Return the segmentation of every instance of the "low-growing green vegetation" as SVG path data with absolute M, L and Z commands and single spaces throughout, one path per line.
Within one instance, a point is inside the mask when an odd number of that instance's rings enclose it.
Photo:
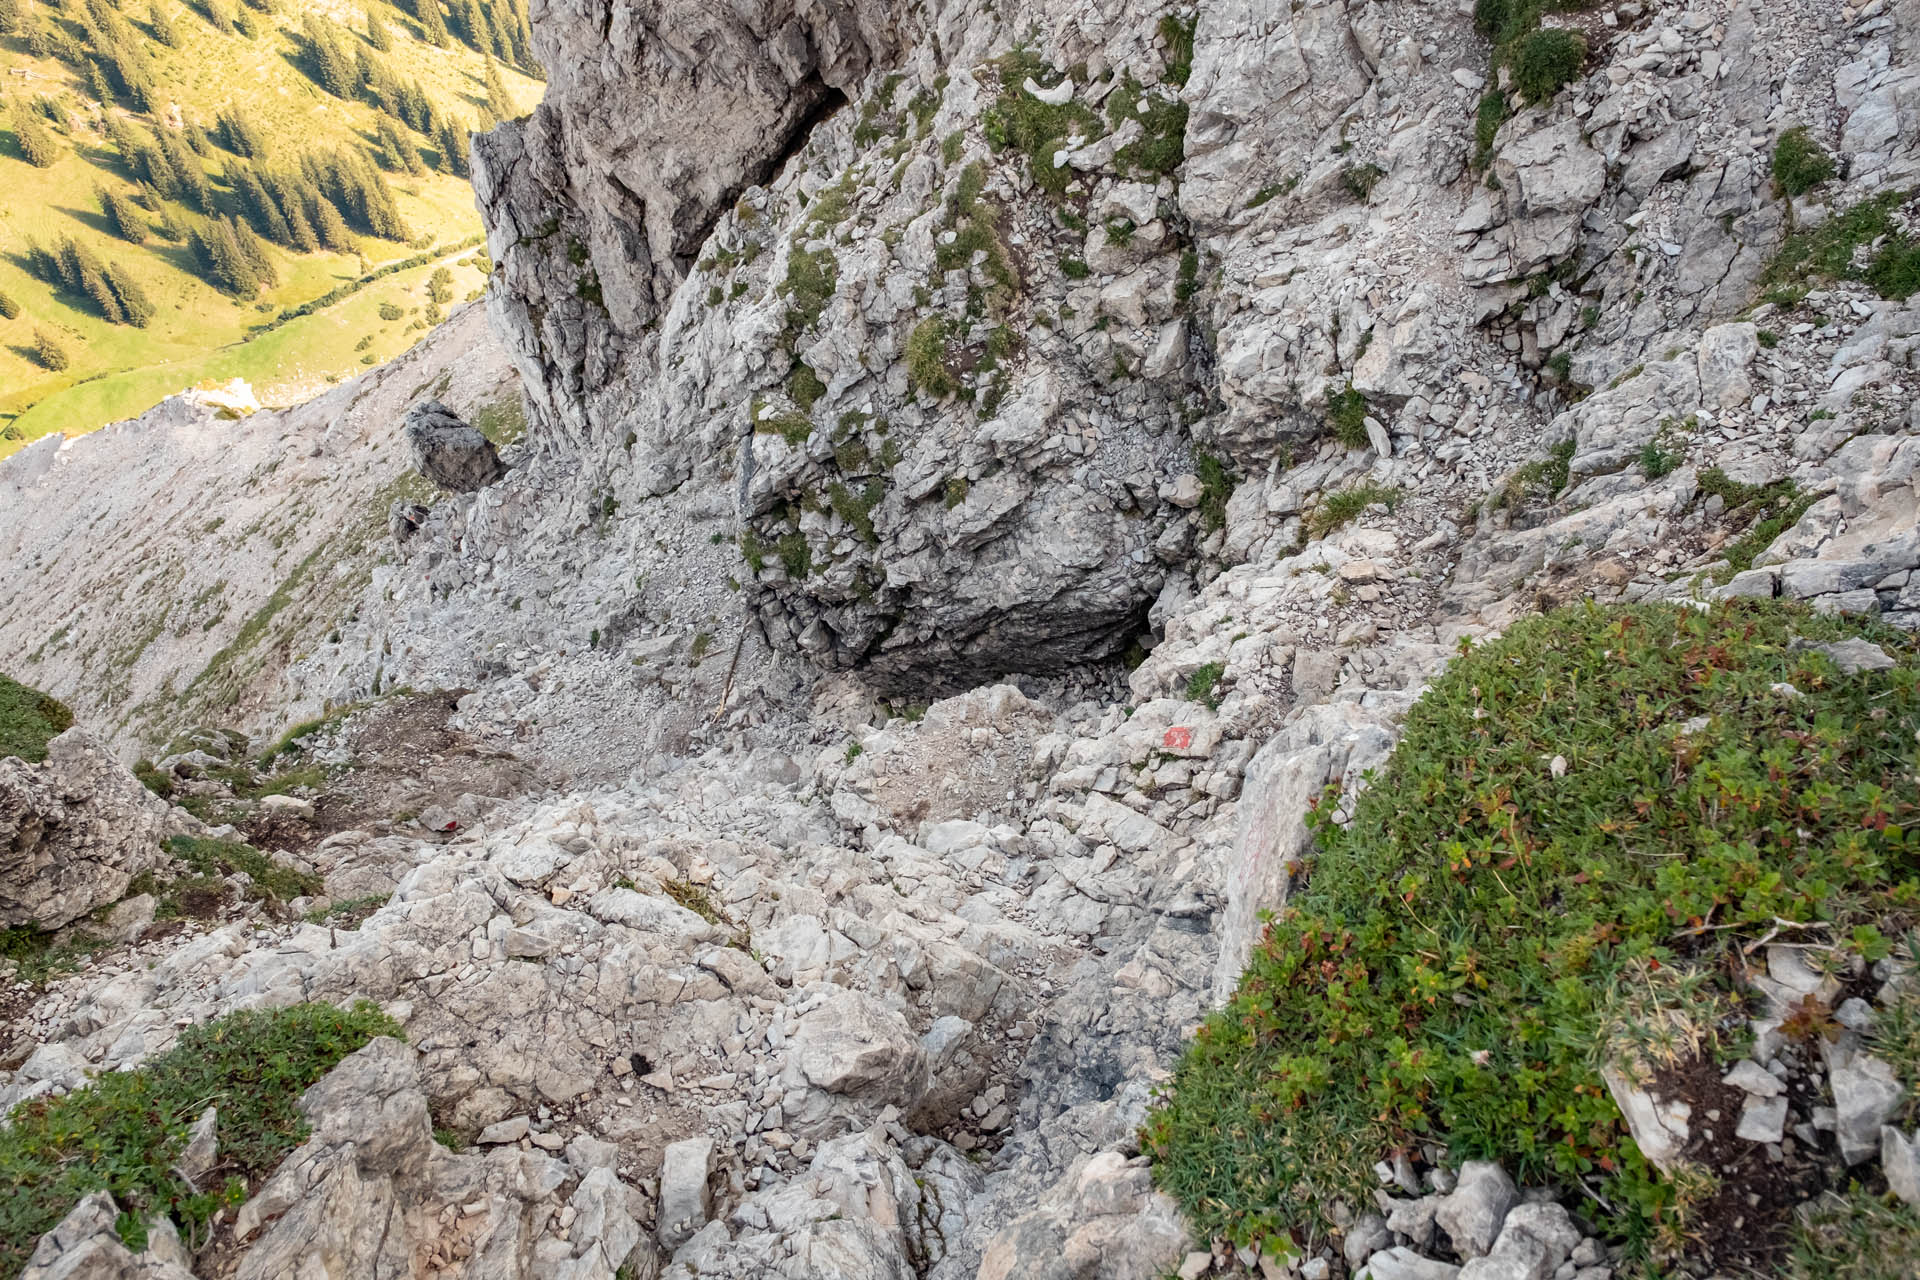
M 1325 495 L 1314 510 L 1306 517 L 1305 528 L 1310 537 L 1321 538 L 1350 522 L 1372 505 L 1383 504 L 1391 510 L 1401 498 L 1402 490 L 1396 486 L 1383 486 L 1369 481 Z
M 1796 198 L 1834 177 L 1835 169 L 1832 157 L 1810 134 L 1804 126 L 1795 126 L 1784 131 L 1776 143 L 1771 160 L 1771 173 L 1776 190 L 1784 196 Z
M 158 1214 L 173 1218 L 188 1240 L 204 1241 L 206 1224 L 218 1209 L 241 1203 L 307 1135 L 309 1128 L 295 1106 L 299 1096 L 341 1060 L 378 1036 L 402 1036 L 399 1025 L 364 1000 L 348 1010 L 318 1003 L 234 1014 L 184 1030 L 175 1046 L 134 1070 L 106 1072 L 88 1086 L 58 1098 L 40 1098 L 17 1107 L 0 1136 L 0 1269 L 0 1275 L 18 1276 L 37 1243 L 84 1195 L 109 1191 L 124 1213 L 123 1229 L 144 1233 L 143 1221 Z M 217 1107 L 221 1181 L 198 1189 L 173 1170 L 195 1122 L 208 1106 Z
M 473 413 L 470 423 L 496 446 L 502 448 L 517 442 L 525 435 L 528 426 L 524 398 L 516 391 L 495 402 L 482 406 Z
M 1828 1193 L 1807 1206 L 1804 1223 L 1797 1226 L 1790 1256 L 1783 1269 L 1782 1280 L 1902 1280 L 1902 1271 L 1911 1274 L 1910 1260 L 1920 1257 L 1920 1211 L 1893 1198 L 1856 1187 L 1847 1195 Z
M 958 381 L 948 366 L 946 348 L 949 330 L 947 321 L 939 316 L 930 316 L 920 322 L 909 336 L 905 354 L 910 385 L 917 391 L 937 400 L 953 394 L 958 390 Z
M 1076 97 L 1061 105 L 1045 103 L 1025 92 L 1022 86 L 1028 78 L 1045 87 L 1059 79 L 1038 53 L 1022 44 L 996 62 L 1002 89 L 983 115 L 982 127 L 989 144 L 999 151 L 1013 150 L 1027 156 L 1029 175 L 1040 188 L 1056 199 L 1062 198 L 1075 172 L 1070 166 L 1054 167 L 1053 157 L 1071 134 L 1096 139 L 1106 131 L 1100 116 Z
M 1863 201 L 1817 226 L 1792 232 L 1768 267 L 1763 282 L 1770 287 L 1765 299 L 1791 306 L 1811 286 L 1823 281 L 1850 280 L 1866 283 L 1884 298 L 1903 301 L 1920 290 L 1920 241 L 1902 230 L 1894 215 L 1920 193 L 1890 191 Z
M 1209 452 L 1201 451 L 1195 454 L 1196 474 L 1201 483 L 1202 495 L 1198 508 L 1203 528 L 1212 531 L 1224 528 L 1226 521 L 1226 510 L 1236 486 L 1235 478 L 1223 459 Z
M 1168 81 L 1176 85 L 1185 86 L 1190 78 L 1194 53 L 1196 18 L 1166 14 L 1159 20 L 1157 31 L 1166 48 L 1165 53 Z
M 1779 480 L 1762 487 L 1733 481 L 1721 468 L 1711 467 L 1702 472 L 1697 483 L 1703 496 L 1718 496 L 1724 504 L 1724 520 L 1737 524 L 1745 523 L 1745 531 L 1720 552 L 1727 565 L 1718 575 L 1721 582 L 1752 567 L 1752 561 L 1783 533 L 1797 524 L 1818 497 L 1801 491 L 1791 480 Z
M 1197 1235 L 1285 1250 L 1292 1232 L 1325 1232 L 1328 1205 L 1370 1203 L 1376 1160 L 1426 1144 L 1443 1144 L 1450 1160 L 1500 1159 L 1523 1184 L 1576 1183 L 1591 1194 L 1583 1203 L 1638 1264 L 1662 1275 L 1685 1259 L 1686 1232 L 1674 1229 L 1682 1189 L 1653 1171 L 1634 1144 L 1599 1072 L 1610 1065 L 1630 1075 L 1744 1053 L 1743 952 L 1782 929 L 1817 942 L 1834 963 L 1880 960 L 1920 915 L 1920 847 L 1908 829 L 1920 800 L 1914 731 L 1920 724 L 1920 636 L 1771 601 L 1728 601 L 1709 607 L 1580 605 L 1518 623 L 1496 642 L 1463 651 L 1412 709 L 1390 762 L 1358 798 L 1330 791 L 1306 815 L 1316 837 L 1287 902 L 1270 920 L 1231 1001 L 1201 1028 L 1142 1133 L 1158 1182 L 1182 1204 Z M 1878 644 L 1897 664 L 1890 670 L 1848 676 L 1814 646 L 1856 637 Z M 1753 1216 L 1746 1229 L 1758 1244 L 1786 1247 L 1786 1223 Z M 1725 1188 L 1727 1213 L 1749 1213 L 1742 1183 Z
M 240 841 L 180 835 L 169 838 L 165 843 L 166 851 L 198 877 L 227 877 L 241 872 L 251 880 L 248 896 L 276 905 L 321 892 L 320 878 L 277 862 L 268 854 Z M 158 886 L 164 894 L 166 885 Z
M 1116 152 L 1113 163 L 1118 170 L 1148 178 L 1171 174 L 1185 158 L 1184 145 L 1189 108 L 1176 91 L 1163 87 L 1146 87 L 1127 75 L 1108 90 L 1099 112 L 1082 101 L 1077 82 L 1075 96 L 1060 104 L 1045 103 L 1023 89 L 1027 80 L 1048 89 L 1060 78 L 1035 50 L 1022 44 L 994 62 L 1001 89 L 982 117 L 982 127 L 989 144 L 998 152 L 1013 151 L 1025 155 L 1030 178 L 1055 201 L 1063 201 L 1078 172 L 1069 165 L 1054 165 L 1054 158 L 1072 136 L 1094 141 L 1128 121 L 1138 122 L 1145 135 Z M 1166 38 L 1166 77 L 1171 86 L 1182 86 L 1191 72 L 1193 20 L 1168 17 L 1161 21 L 1160 34 Z M 1084 79 L 1085 67 L 1076 69 Z
M 1349 383 L 1342 391 L 1329 394 L 1327 405 L 1327 418 L 1337 440 L 1350 449 L 1367 448 L 1371 442 L 1365 427 L 1369 406 L 1364 396 Z
M 0 758 L 14 756 L 34 764 L 45 759 L 47 743 L 73 725 L 73 714 L 62 702 L 0 674 Z
M 1476 112 L 1475 135 L 1475 149 L 1472 166 L 1476 172 L 1485 170 L 1491 160 L 1499 129 L 1512 114 L 1506 94 L 1497 87 L 1487 90 L 1480 100 Z
M 1532 461 L 1517 469 L 1491 498 L 1489 508 L 1494 511 L 1518 508 L 1531 502 L 1550 501 L 1565 489 L 1570 479 L 1570 464 L 1576 448 L 1576 441 L 1570 438 L 1550 448 L 1547 458 Z
M 1684 459 L 1684 453 L 1672 445 L 1663 434 L 1645 443 L 1636 456 L 1636 464 L 1647 479 L 1656 480 L 1663 478 L 1675 471 Z
M 1356 165 L 1347 165 L 1342 168 L 1340 175 L 1343 186 L 1355 199 L 1364 202 L 1369 199 L 1374 189 L 1385 175 L 1385 170 L 1376 164 L 1367 163 Z
M 91 954 L 107 944 L 105 940 L 79 930 L 62 933 L 37 930 L 29 925 L 0 930 L 0 961 L 10 962 L 12 979 L 39 987 L 51 979 L 77 970 Z
M 1587 55 L 1587 43 L 1583 34 L 1563 28 L 1549 28 L 1535 31 L 1519 40 L 1512 53 L 1511 64 L 1514 87 L 1521 97 L 1532 105 L 1550 101 L 1563 87 L 1579 77 Z
M 1577 11 L 1593 7 L 1594 0 L 1476 0 L 1473 11 L 1475 27 L 1492 44 L 1490 79 L 1495 80 L 1502 65 L 1509 69 L 1515 91 L 1528 103 L 1546 102 L 1581 73 L 1587 54 L 1587 42 L 1582 32 L 1564 27 L 1542 28 L 1542 20 L 1547 13 Z M 1479 124 L 1483 130 L 1493 109 L 1484 97 L 1479 107 Z M 1490 149 L 1490 129 L 1484 143 Z M 1500 120 L 1490 127 L 1496 131 Z
M 1185 688 L 1186 701 L 1203 704 L 1216 710 L 1220 702 L 1215 691 L 1225 672 L 1225 665 L 1219 662 L 1210 662 L 1200 666 L 1189 676 Z

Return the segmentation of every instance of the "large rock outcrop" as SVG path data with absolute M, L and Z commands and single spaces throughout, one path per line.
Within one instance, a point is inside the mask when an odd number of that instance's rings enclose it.
M 1066 162 L 1006 152 L 990 141 L 993 111 L 1018 108 L 1037 63 L 1007 61 L 980 14 L 953 4 L 923 16 L 868 3 L 822 9 L 764 0 L 720 13 L 660 2 L 616 4 L 604 28 L 547 22 L 536 35 L 556 78 L 540 111 L 477 142 L 478 187 L 499 269 L 491 306 L 533 393 L 539 432 L 607 476 L 606 511 L 672 494 L 671 506 L 728 495 L 737 528 L 701 556 L 745 583 L 774 644 L 867 676 L 894 694 L 948 693 L 1008 671 L 1065 672 L 1116 654 L 1142 630 L 1166 562 L 1204 535 L 1202 514 L 1160 496 L 1193 467 L 1183 430 L 1191 388 L 1182 256 L 1171 175 L 1184 117 L 1148 14 L 1114 13 L 1076 35 L 1076 53 L 1104 65 L 1103 83 L 1078 89 L 1076 130 L 1112 133 Z M 1065 207 L 1035 181 L 1058 170 L 1073 177 Z M 1152 123 L 1114 115 L 1117 90 Z
M 437 1143 L 411 1049 L 394 1039 L 380 1037 L 346 1059 L 301 1098 L 300 1108 L 315 1126 L 311 1139 L 292 1154 L 235 1217 L 234 1234 L 250 1245 L 235 1272 L 237 1280 L 275 1280 L 294 1275 L 329 1280 L 433 1271 L 503 1280 L 611 1280 L 625 1268 L 657 1265 L 629 1209 L 637 1194 L 619 1180 L 604 1143 L 575 1144 L 562 1158 L 505 1144 L 482 1154 L 456 1154 Z
M 0 927 L 59 928 L 121 898 L 135 875 L 166 860 L 160 841 L 178 830 L 175 810 L 151 793 L 86 730 L 75 726 L 50 740 L 45 761 L 31 765 L 16 757 L 0 758 Z
M 402 431 L 412 452 L 416 471 L 442 489 L 457 493 L 472 493 L 498 480 L 507 471 L 493 443 L 438 400 L 429 400 L 408 408 Z

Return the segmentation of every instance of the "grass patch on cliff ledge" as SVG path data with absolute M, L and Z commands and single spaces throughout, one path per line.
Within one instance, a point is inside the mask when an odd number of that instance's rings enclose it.
M 1711 608 L 1578 606 L 1520 623 L 1498 642 L 1465 650 L 1411 711 L 1393 758 L 1358 799 L 1327 794 L 1308 817 L 1318 839 L 1287 906 L 1271 920 L 1231 1001 L 1202 1026 L 1142 1135 L 1160 1185 L 1180 1201 L 1199 1236 L 1278 1245 L 1294 1229 L 1325 1231 L 1328 1204 L 1370 1205 L 1376 1160 L 1426 1141 L 1444 1144 L 1451 1160 L 1496 1158 L 1525 1183 L 1558 1183 L 1596 1214 L 1581 1182 L 1615 1207 L 1609 1228 L 1646 1257 L 1674 1235 L 1676 1195 L 1639 1154 L 1599 1074 L 1603 1062 L 1641 1070 L 1740 1051 L 1742 950 L 1785 920 L 1807 924 L 1790 936 L 1827 943 L 1833 962 L 1880 958 L 1920 910 L 1920 698 L 1920 636 L 1768 602 L 1736 601 Z M 1814 646 L 1862 635 L 1896 660 L 1893 670 L 1848 676 Z M 1351 804 L 1348 827 L 1329 817 Z
M 0 674 L 0 758 L 16 756 L 32 764 L 45 760 L 47 743 L 73 724 L 73 714 L 62 702 Z
M 380 1035 L 401 1037 L 400 1026 L 364 1000 L 347 1010 L 316 1003 L 235 1014 L 185 1030 L 176 1045 L 135 1070 L 105 1073 L 87 1087 L 62 1097 L 36 1099 L 18 1107 L 0 1137 L 0 1276 L 18 1276 L 42 1234 L 57 1224 L 83 1196 L 106 1189 L 123 1210 L 122 1235 L 134 1243 L 144 1238 L 144 1221 L 157 1213 L 171 1216 L 193 1240 L 216 1210 L 244 1199 L 307 1136 L 308 1127 L 295 1105 L 301 1094 L 346 1056 Z M 187 1143 L 191 1128 L 207 1106 L 217 1107 L 218 1163 L 198 1190 L 172 1171 Z

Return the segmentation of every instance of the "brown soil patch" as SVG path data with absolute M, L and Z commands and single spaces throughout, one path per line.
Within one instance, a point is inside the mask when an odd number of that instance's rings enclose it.
M 1783 1159 L 1773 1160 L 1767 1144 L 1751 1142 L 1735 1134 L 1747 1095 L 1722 1081 L 1726 1068 L 1704 1058 L 1655 1073 L 1649 1089 L 1656 1097 L 1684 1099 L 1691 1107 L 1691 1139 L 1683 1159 L 1711 1174 L 1719 1184 L 1711 1195 L 1688 1206 L 1678 1226 L 1685 1238 L 1688 1274 L 1772 1274 L 1787 1253 L 1794 1208 L 1831 1185 L 1845 1185 L 1846 1175 L 1834 1150 L 1808 1150 L 1792 1137 L 1792 1125 L 1824 1100 L 1814 1095 L 1805 1076 L 1794 1075 L 1789 1088 L 1792 1100 Z
M 504 799 L 544 788 L 552 781 L 533 765 L 517 756 L 478 747 L 468 735 L 447 727 L 464 689 L 400 696 L 352 714 L 340 728 L 317 736 L 344 745 L 352 758 L 349 768 L 332 772 L 314 803 L 312 820 L 283 813 L 257 811 L 242 825 L 249 842 L 260 848 L 299 855 L 329 835 L 350 829 L 382 833 L 405 825 L 428 808 L 452 808 L 466 794 Z M 308 764 L 300 752 L 276 762 L 282 773 Z

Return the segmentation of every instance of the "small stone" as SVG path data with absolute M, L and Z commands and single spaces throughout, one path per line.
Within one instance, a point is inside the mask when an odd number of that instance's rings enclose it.
M 530 1131 L 530 1118 L 524 1113 L 491 1124 L 483 1128 L 475 1140 L 477 1145 L 504 1145 L 517 1142 Z
M 1515 1185 L 1498 1163 L 1473 1161 L 1462 1165 L 1456 1190 L 1440 1200 L 1434 1218 L 1452 1242 L 1456 1253 L 1465 1258 L 1478 1258 L 1488 1253 L 1517 1197 Z
M 1881 1131 L 1881 1164 L 1890 1191 L 1908 1204 L 1920 1208 L 1920 1143 L 1891 1126 L 1884 1126 Z
M 1736 1136 L 1750 1142 L 1763 1143 L 1779 1143 L 1783 1136 L 1789 1101 L 1785 1096 L 1765 1097 L 1749 1094 L 1736 1131 Z
M 1814 651 L 1827 657 L 1846 675 L 1889 670 L 1897 664 L 1880 646 L 1858 637 L 1815 647 Z
M 1339 566 L 1338 573 L 1342 580 L 1351 584 L 1362 584 L 1375 582 L 1379 576 L 1379 567 L 1374 561 L 1361 559 L 1348 561 Z
M 1906 1098 L 1906 1090 L 1884 1061 L 1866 1054 L 1859 1054 L 1846 1063 L 1834 1066 L 1830 1074 L 1830 1085 L 1834 1101 L 1835 1129 L 1843 1158 L 1850 1165 L 1859 1163 L 1875 1153 L 1881 1145 L 1881 1127 L 1900 1109 Z
M 1743 1059 L 1723 1077 L 1723 1083 L 1740 1089 L 1746 1093 L 1766 1098 L 1775 1097 L 1784 1092 L 1784 1087 L 1777 1078 L 1751 1059 Z
M 1192 509 L 1197 507 L 1203 499 L 1204 489 L 1198 477 L 1192 474 L 1183 474 L 1174 478 L 1172 482 L 1161 486 L 1159 493 L 1163 500 L 1183 509 Z
M 1455 1265 L 1427 1258 L 1403 1246 L 1398 1246 L 1373 1253 L 1363 1269 L 1357 1273 L 1356 1280 L 1364 1280 L 1367 1276 L 1373 1280 L 1456 1280 L 1462 1269 Z
M 1372 1254 L 1391 1245 L 1394 1236 L 1385 1220 L 1376 1214 L 1369 1213 L 1360 1216 L 1348 1230 L 1342 1245 L 1342 1251 L 1350 1272 L 1358 1270 Z

